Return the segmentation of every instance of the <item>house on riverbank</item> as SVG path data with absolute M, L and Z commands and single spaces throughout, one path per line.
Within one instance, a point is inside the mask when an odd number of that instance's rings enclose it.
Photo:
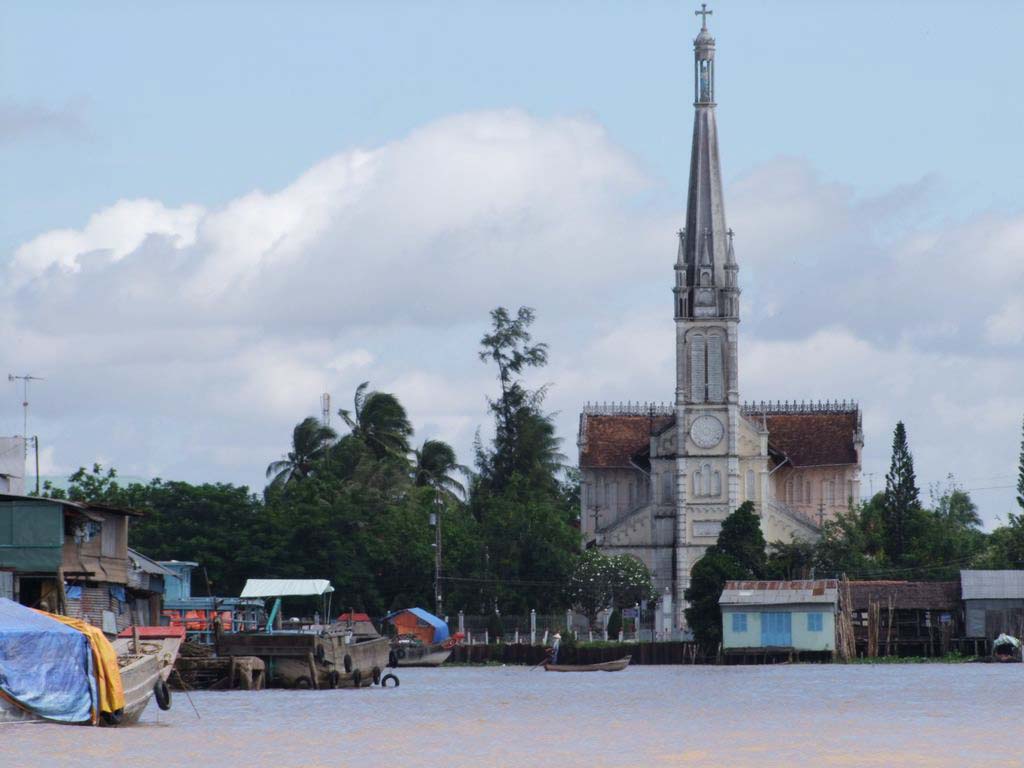
M 965 636 L 969 638 L 981 638 L 992 640 L 1000 634 L 1005 633 L 1019 638 L 1024 636 L 1024 570 L 962 570 L 961 575 L 961 587 L 965 613 Z
M 82 619 L 113 635 L 133 623 L 131 597 L 128 591 L 131 565 L 127 544 L 129 518 L 142 513 L 99 504 L 0 493 L 0 595 L 25 605 Z
M 964 624 L 959 581 L 932 582 L 910 581 L 850 581 L 849 585 L 851 602 L 850 609 L 857 655 L 862 657 L 889 656 L 933 656 L 944 655 L 952 650 L 954 640 L 962 636 Z
M 831 656 L 836 648 L 836 617 L 838 606 L 838 581 L 828 580 L 773 581 L 727 581 L 719 601 L 722 613 L 723 651 L 726 655 L 762 656 L 786 654 Z

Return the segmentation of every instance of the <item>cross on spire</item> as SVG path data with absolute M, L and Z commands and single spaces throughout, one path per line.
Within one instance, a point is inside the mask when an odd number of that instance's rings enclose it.
M 696 11 L 695 10 L 695 15 L 699 15 L 702 16 L 702 30 L 706 30 L 706 17 L 709 15 L 713 15 L 713 11 L 707 10 L 706 3 L 702 3 L 701 9 Z

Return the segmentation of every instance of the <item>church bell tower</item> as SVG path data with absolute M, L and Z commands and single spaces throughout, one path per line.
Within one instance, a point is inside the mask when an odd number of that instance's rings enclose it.
M 713 13 L 701 5 L 702 26 L 694 42 L 694 119 L 685 228 L 680 230 L 673 291 L 676 332 L 676 477 L 675 598 L 680 626 L 692 566 L 717 539 L 722 520 L 738 506 L 740 495 L 738 436 L 740 417 L 737 362 L 739 295 L 732 231 L 726 225 L 715 113 L 715 41 L 707 28 L 707 16 Z

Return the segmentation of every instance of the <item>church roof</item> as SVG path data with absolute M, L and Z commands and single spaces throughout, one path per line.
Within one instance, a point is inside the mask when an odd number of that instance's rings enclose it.
M 855 403 L 794 403 L 772 403 L 744 404 L 743 414 L 753 422 L 766 424 L 769 432 L 769 449 L 784 455 L 792 466 L 801 467 L 857 464 L 857 444 L 860 439 L 860 411 Z
M 649 450 L 651 435 L 659 432 L 675 421 L 674 416 L 663 412 L 647 413 L 592 413 L 585 411 L 581 416 L 579 440 L 581 468 L 630 468 L 633 457 Z

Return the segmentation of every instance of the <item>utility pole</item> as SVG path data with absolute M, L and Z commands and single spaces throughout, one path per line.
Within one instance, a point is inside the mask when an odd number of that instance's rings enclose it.
M 441 528 L 441 509 L 442 505 L 440 496 L 435 488 L 434 496 L 435 512 L 431 514 L 431 523 L 435 529 L 435 571 L 434 578 L 435 614 L 443 618 L 442 573 L 442 551 Z

